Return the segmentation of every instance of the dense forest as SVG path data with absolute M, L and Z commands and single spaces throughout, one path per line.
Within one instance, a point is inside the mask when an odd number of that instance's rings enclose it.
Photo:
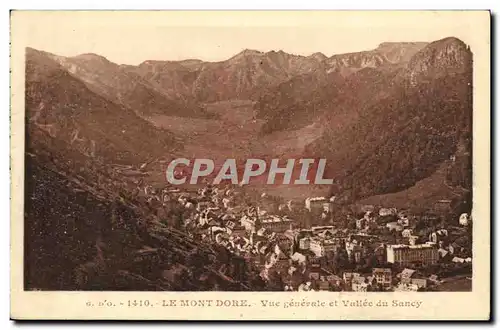
M 459 144 L 465 149 L 462 154 L 455 157 L 455 163 L 449 175 L 453 185 L 459 185 L 467 189 L 471 188 L 471 171 L 470 160 L 471 154 L 472 96 L 471 75 L 464 74 L 445 77 L 422 83 L 410 90 L 402 88 L 398 89 L 398 97 L 390 98 L 373 106 L 362 114 L 360 119 L 351 129 L 352 134 L 334 134 L 328 142 L 336 146 L 343 145 L 357 151 L 347 155 L 349 159 L 346 163 L 354 165 L 347 167 L 338 183 L 343 191 L 348 191 L 349 199 L 356 199 L 375 194 L 395 192 L 407 188 L 416 182 L 432 174 L 441 163 L 457 153 Z

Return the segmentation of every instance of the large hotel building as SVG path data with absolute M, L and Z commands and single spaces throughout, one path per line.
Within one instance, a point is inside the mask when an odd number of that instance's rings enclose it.
M 437 248 L 434 244 L 426 243 L 427 244 L 413 245 L 406 245 L 402 244 L 396 245 L 387 245 L 387 262 L 403 266 L 420 265 L 431 265 L 437 263 L 439 257 Z

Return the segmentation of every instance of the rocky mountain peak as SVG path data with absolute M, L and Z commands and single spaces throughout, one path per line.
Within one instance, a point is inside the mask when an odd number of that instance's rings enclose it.
M 416 46 L 423 47 L 424 47 L 429 43 L 425 42 L 381 42 L 377 48 L 377 49 L 381 50 L 382 49 L 388 49 L 403 48 L 418 47 Z
M 472 63 L 472 54 L 469 47 L 462 41 L 454 37 L 448 37 L 429 44 L 415 55 L 408 64 L 405 74 L 406 77 L 413 86 L 417 81 L 423 77 L 439 77 L 447 74 L 462 73 L 467 72 L 471 69 Z
M 378 53 L 384 56 L 389 62 L 394 63 L 405 63 L 409 61 L 413 55 L 414 55 L 429 43 L 423 42 L 385 42 L 380 44 L 375 50 Z
M 323 61 L 328 58 L 327 57 L 327 56 L 320 52 L 316 52 L 311 55 L 308 57 L 314 59 L 318 61 Z
M 82 54 L 72 57 L 76 60 L 80 60 L 92 62 L 96 62 L 111 63 L 108 59 L 103 56 L 93 53 L 84 53 L 86 54 Z
M 245 49 L 239 53 L 232 58 L 238 58 L 254 56 L 260 56 L 264 54 L 263 52 L 256 50 L 249 49 Z

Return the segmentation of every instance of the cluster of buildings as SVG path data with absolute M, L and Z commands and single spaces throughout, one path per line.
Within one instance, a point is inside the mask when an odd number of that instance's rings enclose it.
M 183 210 L 183 228 L 205 242 L 222 246 L 231 254 L 242 257 L 258 271 L 260 278 L 271 286 L 287 291 L 325 290 L 330 291 L 411 291 L 426 290 L 428 286 L 439 283 L 435 274 L 426 274 L 425 269 L 444 262 L 466 264 L 472 261 L 468 251 L 456 239 L 456 233 L 445 228 L 440 228 L 424 231 L 416 227 L 415 217 L 394 208 L 366 209 L 362 216 L 344 215 L 354 226 L 339 226 L 332 215 L 334 198 L 319 197 L 306 199 L 302 209 L 330 224 L 308 227 L 298 226 L 297 216 L 301 214 L 291 207 L 292 202 L 278 206 L 276 214 L 259 207 L 258 203 L 250 205 L 243 200 L 236 189 L 207 186 L 191 192 L 172 190 L 156 198 L 162 203 L 173 202 Z M 456 222 L 462 227 L 470 224 L 470 215 L 464 214 Z

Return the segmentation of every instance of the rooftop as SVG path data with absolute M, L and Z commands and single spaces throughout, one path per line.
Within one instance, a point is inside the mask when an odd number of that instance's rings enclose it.
M 374 268 L 372 269 L 373 273 L 381 272 L 388 273 L 392 272 L 390 268 Z
M 310 197 L 305 200 L 307 201 L 324 201 L 328 200 L 324 197 Z
M 429 248 L 433 248 L 434 246 L 435 245 L 428 243 L 424 243 L 426 244 L 409 245 L 403 244 L 390 245 L 387 247 L 394 249 L 418 249 Z
M 275 216 L 271 216 L 263 218 L 261 220 L 262 223 L 279 222 L 291 222 L 292 220 L 288 218 L 282 218 Z

